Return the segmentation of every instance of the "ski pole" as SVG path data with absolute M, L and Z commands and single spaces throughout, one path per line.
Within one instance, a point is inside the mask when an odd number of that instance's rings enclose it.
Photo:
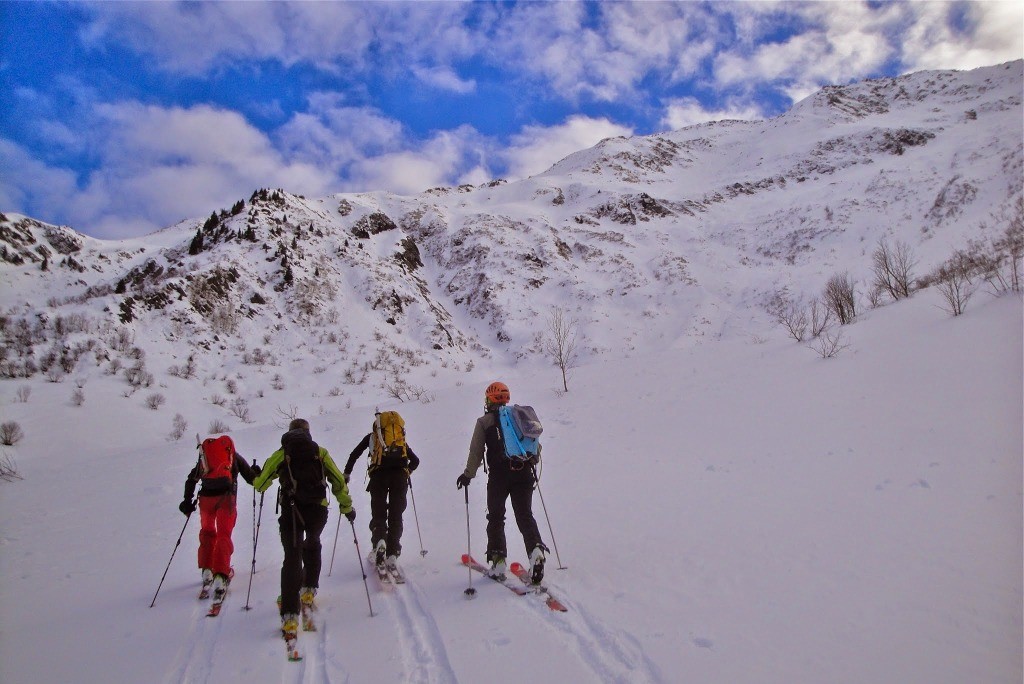
M 467 519 L 467 555 L 471 556 L 472 552 L 470 530 L 469 499 L 468 494 L 468 484 L 464 487 L 465 491 L 466 519 Z M 468 579 L 469 583 L 467 588 L 465 589 L 464 594 L 470 599 L 475 598 L 476 590 L 472 585 L 472 574 L 473 572 L 471 568 L 467 568 L 468 572 Z
M 191 510 L 187 516 L 181 532 L 177 540 L 169 560 L 151 603 L 150 608 L 154 606 L 158 594 L 161 589 L 174 556 L 182 539 L 186 528 L 191 516 L 192 512 Z M 193 499 L 192 504 L 193 510 L 196 505 L 196 500 Z
M 360 548 L 359 550 L 358 540 L 353 521 L 349 521 L 353 532 L 353 537 L 356 548 L 362 576 L 367 597 L 371 617 L 374 616 L 367 580 L 367 576 L 364 568 Z
M 336 547 L 340 530 L 340 522 L 341 518 L 340 513 L 336 527 L 336 532 L 334 540 L 334 545 L 332 549 L 332 553 L 328 576 L 330 577 L 332 573 L 333 569 L 333 565 L 335 557 L 336 551 Z
M 412 482 L 411 475 L 408 480 L 409 490 L 413 507 L 413 508 L 420 548 L 420 553 L 421 557 L 427 556 L 427 551 L 423 547 L 422 537 L 420 527 Z
M 252 582 L 253 576 L 255 572 L 256 556 L 256 552 L 258 541 L 259 531 L 261 523 L 263 503 L 264 501 L 264 493 L 261 491 L 259 509 L 259 516 L 256 521 L 254 529 L 253 548 L 253 555 L 249 582 L 247 594 L 246 603 L 244 610 L 251 610 L 250 601 Z M 254 506 L 255 504 L 255 488 L 254 490 Z M 255 507 L 254 512 L 255 515 Z
M 567 569 L 561 562 L 556 541 L 554 537 L 553 531 L 547 509 L 539 483 L 539 479 L 535 466 L 531 466 L 532 468 L 535 480 L 535 484 L 540 498 L 549 529 L 553 547 L 555 552 L 559 570 Z

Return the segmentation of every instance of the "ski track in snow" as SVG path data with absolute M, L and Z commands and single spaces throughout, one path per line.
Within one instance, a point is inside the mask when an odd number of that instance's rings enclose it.
M 400 587 L 392 587 L 389 592 L 397 626 L 405 672 L 401 681 L 412 684 L 457 684 L 458 679 L 449 660 L 440 630 L 430 612 L 424 608 L 420 592 L 407 577 L 405 584 Z
M 208 603 L 204 601 L 193 612 L 192 625 L 175 659 L 176 665 L 166 680 L 167 684 L 201 684 L 209 681 L 211 676 L 211 667 L 217 639 L 220 633 L 223 620 L 222 616 L 217 618 L 207 618 Z
M 658 672 L 658 668 L 644 652 L 639 640 L 624 631 L 607 626 L 590 612 L 568 599 L 560 589 L 555 589 L 555 594 L 569 609 L 567 613 L 552 612 L 543 601 L 543 594 L 527 596 L 530 611 L 547 615 L 545 621 L 552 630 L 560 633 L 563 639 L 578 656 L 580 662 L 594 673 L 594 681 L 613 682 L 624 684 L 660 684 L 665 681 Z

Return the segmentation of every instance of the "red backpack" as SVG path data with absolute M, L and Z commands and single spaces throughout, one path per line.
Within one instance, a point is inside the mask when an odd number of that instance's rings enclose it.
M 235 450 L 233 442 L 229 436 L 223 435 L 219 437 L 205 439 L 201 445 L 201 461 L 203 468 L 203 479 L 208 480 L 232 477 Z

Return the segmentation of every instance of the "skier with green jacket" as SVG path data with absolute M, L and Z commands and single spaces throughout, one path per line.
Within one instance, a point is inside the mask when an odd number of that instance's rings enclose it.
M 343 515 L 350 521 L 354 521 L 355 513 L 344 477 L 327 450 L 312 440 L 308 420 L 294 419 L 281 439 L 281 447 L 268 458 L 253 485 L 258 492 L 265 492 L 276 478 L 280 480 L 278 496 L 281 509 L 279 524 L 284 557 L 281 573 L 281 606 L 282 632 L 285 639 L 294 639 L 297 632 L 300 605 L 313 610 L 321 569 L 321 534 L 327 522 L 329 502 L 327 496 L 328 483 Z

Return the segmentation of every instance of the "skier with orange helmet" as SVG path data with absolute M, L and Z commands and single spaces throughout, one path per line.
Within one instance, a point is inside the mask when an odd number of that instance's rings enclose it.
M 505 533 L 506 500 L 510 500 L 517 524 L 522 535 L 530 563 L 530 571 L 534 582 L 539 583 L 543 577 L 546 547 L 543 542 L 532 509 L 532 496 L 535 483 L 535 465 L 540 461 L 540 454 L 526 462 L 509 459 L 503 445 L 498 416 L 499 407 L 507 405 L 511 398 L 508 386 L 501 382 L 493 382 L 485 389 L 485 413 L 477 419 L 471 441 L 465 471 L 457 478 L 457 488 L 467 487 L 483 463 L 488 474 L 487 487 L 487 560 L 490 564 L 490 575 L 502 579 L 506 571 L 507 547 Z

